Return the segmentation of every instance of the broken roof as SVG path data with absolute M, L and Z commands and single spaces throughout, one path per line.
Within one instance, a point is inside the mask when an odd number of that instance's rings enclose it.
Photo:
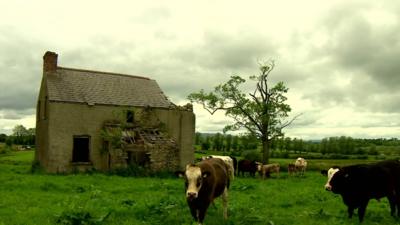
M 172 103 L 166 97 L 156 82 L 157 81 L 144 77 L 121 74 L 86 70 L 57 67 L 56 71 L 47 73 L 48 100 L 52 101 L 78 103 L 84 103 L 90 105 L 98 104 L 103 105 L 134 106 L 147 106 L 161 108 L 166 108 L 170 107 Z

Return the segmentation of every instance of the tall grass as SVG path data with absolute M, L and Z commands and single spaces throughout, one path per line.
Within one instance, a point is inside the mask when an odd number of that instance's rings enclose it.
M 41 173 L 30 173 L 31 162 L 33 157 L 32 152 L 22 152 L 7 156 L 0 156 L 0 225 L 19 224 L 112 224 L 125 225 L 140 224 L 169 224 L 173 225 L 192 224 L 192 220 L 184 196 L 184 185 L 182 179 L 169 177 L 164 178 L 154 177 L 127 177 L 97 173 L 89 174 L 55 175 L 48 175 Z M 234 178 L 229 194 L 229 217 L 228 221 L 223 221 L 221 200 L 216 199 L 215 206 L 210 206 L 205 221 L 205 225 L 245 225 L 256 224 L 291 225 L 358 224 L 358 218 L 348 219 L 346 209 L 339 196 L 325 191 L 323 186 L 327 179 L 315 171 L 309 171 L 304 178 L 298 177 L 288 177 L 286 173 L 282 173 L 278 179 L 274 173 L 270 179 L 262 180 L 255 178 Z M 386 199 L 379 202 L 372 200 L 369 205 L 363 225 L 382 224 L 400 224 L 400 221 L 391 217 Z

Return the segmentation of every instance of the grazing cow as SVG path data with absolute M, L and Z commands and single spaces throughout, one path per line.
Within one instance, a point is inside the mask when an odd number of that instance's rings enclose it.
M 331 191 L 331 185 L 330 187 L 329 183 L 333 176 L 338 170 L 339 172 L 340 167 L 336 166 L 331 167 L 329 170 L 321 170 L 321 174 L 325 176 L 327 176 L 328 179 L 326 184 L 325 185 L 325 189 L 329 191 Z
M 236 157 L 235 160 L 232 157 L 228 156 L 210 155 L 208 156 L 206 156 L 202 157 L 203 160 L 213 158 L 217 158 L 222 160 L 227 164 L 228 168 L 228 172 L 231 178 L 234 179 L 235 169 L 235 163 Z
M 348 215 L 351 219 L 354 209 L 358 209 L 358 213 L 359 221 L 362 222 L 365 214 L 366 208 L 370 199 L 379 199 L 387 196 L 390 204 L 391 212 L 392 217 L 396 212 L 396 206 L 397 208 L 397 215 L 400 216 L 400 160 L 387 160 L 371 164 L 361 164 L 332 169 L 328 170 L 328 177 L 331 173 L 331 178 L 325 186 L 325 189 L 341 195 L 344 203 L 348 208 Z
M 238 165 L 238 175 L 240 175 L 244 176 L 244 173 L 247 172 L 252 176 L 254 177 L 257 170 L 257 165 L 256 161 L 253 160 L 253 161 L 245 159 L 241 160 L 239 160 Z
M 184 176 L 185 180 L 186 199 L 191 212 L 191 214 L 195 221 L 202 225 L 207 210 L 209 206 L 214 200 L 216 198 L 222 195 L 224 219 L 227 219 L 228 188 L 229 188 L 230 181 L 227 164 L 220 159 L 215 158 L 211 158 L 202 161 L 196 164 L 188 164 L 184 173 L 180 173 L 181 176 Z
M 273 163 L 275 164 L 265 164 L 267 165 L 258 164 L 257 169 L 259 173 L 262 177 L 264 180 L 266 176 L 266 174 L 271 174 L 269 173 L 273 172 L 277 173 L 277 175 L 279 178 L 280 166 L 278 163 Z
M 301 176 L 303 176 L 306 170 L 307 166 L 307 162 L 304 158 L 298 157 L 300 158 L 297 158 L 294 164 L 295 164 L 295 169 L 297 173 Z
M 238 164 L 237 158 L 233 156 L 231 156 L 232 160 L 233 160 L 234 174 L 237 174 Z
M 289 163 L 288 166 L 288 173 L 289 177 L 290 175 L 294 175 L 296 171 L 296 168 L 294 163 Z

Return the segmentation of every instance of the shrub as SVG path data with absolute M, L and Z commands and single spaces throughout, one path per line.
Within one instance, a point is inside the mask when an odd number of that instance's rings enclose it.
M 103 223 L 104 220 L 108 217 L 110 213 L 108 213 L 102 217 L 98 218 L 97 218 L 93 216 L 89 212 L 85 211 L 63 211 L 61 215 L 57 216 L 56 220 L 56 224 L 67 225 L 97 225 Z
M 375 156 L 375 159 L 380 160 L 385 160 L 386 158 L 387 157 L 383 154 L 382 154 Z
M 355 155 L 357 156 L 353 156 L 352 159 L 360 159 L 364 160 L 368 159 L 368 155 Z
M 11 152 L 12 150 L 12 148 L 10 146 L 6 145 L 4 146 L 0 146 L 0 154 L 6 154 Z
M 286 159 L 290 157 L 289 153 L 285 151 L 286 152 L 282 152 L 272 151 L 271 154 L 271 158 L 286 158 Z
M 167 178 L 174 177 L 174 174 L 170 171 L 166 170 L 162 171 L 152 171 L 148 169 L 138 165 L 132 164 L 125 168 L 117 168 L 109 171 L 108 174 L 112 175 L 116 175 L 124 177 L 150 177 Z
M 42 173 L 44 170 L 42 166 L 41 166 L 39 161 L 38 160 L 34 160 L 33 162 L 32 160 L 32 163 L 30 171 L 32 173 Z
M 251 160 L 261 161 L 261 155 L 259 151 L 257 150 L 247 150 L 242 152 L 242 156 L 244 159 Z

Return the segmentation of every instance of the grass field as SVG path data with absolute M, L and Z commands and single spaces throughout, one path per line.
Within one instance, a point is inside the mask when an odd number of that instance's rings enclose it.
M 98 173 L 91 174 L 61 175 L 29 174 L 33 152 L 19 152 L 6 156 L 0 156 L 0 225 L 51 224 L 169 224 L 173 225 L 193 224 L 184 196 L 184 185 L 181 179 L 172 177 L 166 178 L 143 178 L 123 177 Z M 287 173 L 282 173 L 280 178 L 273 177 L 265 181 L 252 178 L 237 178 L 233 181 L 229 194 L 229 217 L 228 221 L 223 221 L 221 200 L 216 200 L 216 207 L 210 207 L 205 220 L 205 225 L 218 225 L 222 224 L 237 225 L 263 224 L 278 225 L 307 225 L 358 224 L 357 215 L 352 219 L 347 218 L 346 208 L 339 196 L 328 192 L 323 189 L 326 179 L 316 171 L 308 171 L 305 178 L 293 177 L 287 177 Z M 390 217 L 388 204 L 386 198 L 379 202 L 372 200 L 367 209 L 364 225 L 379 224 L 400 224 L 400 220 Z

